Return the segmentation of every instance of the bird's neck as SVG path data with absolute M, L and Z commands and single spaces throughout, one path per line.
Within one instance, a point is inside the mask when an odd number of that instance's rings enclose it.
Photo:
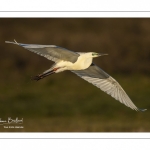
M 72 66 L 74 70 L 82 70 L 86 69 L 91 65 L 93 58 L 91 57 L 87 57 L 83 55 L 82 55 L 78 57 L 78 59 L 73 66 Z

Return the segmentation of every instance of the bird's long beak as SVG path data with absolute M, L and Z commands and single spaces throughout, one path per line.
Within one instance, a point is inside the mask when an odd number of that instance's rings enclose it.
M 102 56 L 107 55 L 109 54 L 98 53 L 98 56 Z

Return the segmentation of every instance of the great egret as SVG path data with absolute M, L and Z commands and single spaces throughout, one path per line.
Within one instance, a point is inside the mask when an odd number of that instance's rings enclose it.
M 74 52 L 58 46 L 52 45 L 43 45 L 31 44 L 27 44 L 17 43 L 14 39 L 14 42 L 5 41 L 6 43 L 10 43 L 18 45 L 30 51 L 38 54 L 50 60 L 55 62 L 55 64 L 51 66 L 52 67 L 41 74 L 34 77 L 33 79 L 38 81 L 39 80 L 44 78 L 45 77 L 54 73 L 58 73 L 67 70 L 69 70 L 76 74 L 80 77 L 96 86 L 108 94 L 128 107 L 129 107 L 134 110 L 139 111 L 144 111 L 147 109 L 141 109 L 137 108 L 131 100 L 123 89 L 118 82 L 100 68 L 93 63 L 92 62 L 93 58 L 96 57 L 102 56 L 108 54 L 104 54 L 93 52 L 82 53 L 80 52 Z

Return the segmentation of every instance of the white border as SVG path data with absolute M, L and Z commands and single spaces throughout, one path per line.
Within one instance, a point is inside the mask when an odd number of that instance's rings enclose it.
M 46 12 L 26 12 L 20 11 L 22 12 L 0 12 L 0 17 L 3 18 L 29 18 L 27 17 L 34 18 L 63 18 L 61 17 L 66 18 L 115 18 L 142 18 L 140 17 L 149 18 L 150 16 L 150 12 L 122 12 L 124 11 L 116 12 L 98 12 L 72 12 L 74 11 L 68 12 L 59 12 L 61 11 L 55 12 L 50 11 Z
M 45 133 L 27 133 L 29 132 L 23 133 L 7 133 L 1 132 L 0 137 L 0 139 L 4 138 L 13 139 L 30 139 L 34 138 L 32 139 L 150 139 L 150 134 L 148 133 L 115 133 L 117 132 L 109 133 L 91 133 L 79 133 L 75 132 L 69 133 L 56 133 L 58 132 L 52 133 L 49 132 Z
M 102 150 L 144 150 L 149 150 L 149 140 L 132 140 L 128 139 L 124 140 L 120 139 L 121 140 L 110 139 L 108 140 L 104 139 L 98 140 L 100 139 L 94 139 L 90 140 L 84 139 L 73 139 L 75 140 L 69 139 L 70 140 L 62 139 L 50 139 L 52 140 L 46 139 L 39 140 L 35 139 L 28 139 L 24 140 L 20 139 L 11 139 L 7 140 L 3 139 L 2 141 L 1 139 L 1 144 L 0 146 L 2 150 L 2 148 L 5 150 L 13 149 L 18 150 L 18 149 L 25 150 L 32 150 L 30 149 L 37 150 L 49 149 L 56 150 Z
M 32 0 L 28 0 L 24 1 L 16 0 L 11 1 L 7 0 L 1 0 L 0 10 L 3 11 L 47 11 L 51 10 L 52 11 L 101 11 L 99 10 L 104 11 L 149 11 L 150 9 L 149 4 L 149 0 L 106 0 L 69 0 L 71 1 L 65 0 L 41 0 L 43 1 L 37 0 L 38 1 Z

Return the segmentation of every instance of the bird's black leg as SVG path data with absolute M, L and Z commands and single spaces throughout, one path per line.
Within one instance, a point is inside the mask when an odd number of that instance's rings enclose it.
M 32 80 L 36 80 L 37 81 L 46 77 L 56 72 L 54 71 L 56 70 L 51 70 L 51 71 L 38 75 L 31 78 Z

